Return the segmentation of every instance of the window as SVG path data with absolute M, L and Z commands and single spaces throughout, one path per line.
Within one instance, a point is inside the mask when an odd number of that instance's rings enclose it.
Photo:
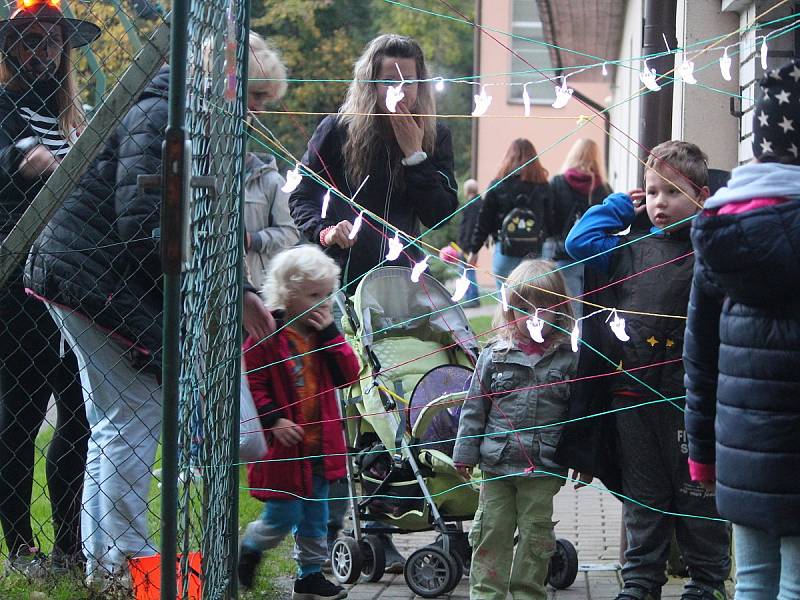
M 510 75 L 510 82 L 518 85 L 512 85 L 508 96 L 510 102 L 522 102 L 523 84 L 529 81 L 539 81 L 545 76 L 536 72 L 531 65 L 550 77 L 554 77 L 548 46 L 538 43 L 544 41 L 543 28 L 536 0 L 512 0 L 512 48 L 519 57 L 511 55 L 510 71 L 516 74 Z M 555 86 L 548 83 L 538 83 L 527 87 L 533 104 L 550 104 L 555 98 Z

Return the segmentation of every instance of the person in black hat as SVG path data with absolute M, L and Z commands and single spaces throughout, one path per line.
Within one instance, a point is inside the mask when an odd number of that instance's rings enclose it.
M 88 428 L 74 354 L 61 352 L 59 332 L 43 305 L 24 293 L 21 268 L 14 271 L 0 289 L 0 457 L 0 521 L 9 555 L 5 571 L 16 571 L 28 576 L 40 576 L 79 565 L 82 561 L 79 520 L 82 482 L 85 468 Z M 0 22 L 0 236 L 6 236 L 32 201 L 84 125 L 70 59 L 70 48 L 87 44 L 97 37 L 101 30 L 91 23 L 63 17 L 56 1 L 23 0 L 9 18 Z M 38 548 L 31 526 L 31 503 L 36 437 L 46 415 L 49 396 L 55 397 L 58 418 L 47 458 L 47 477 L 55 537 L 49 565 Z
M 800 458 L 800 310 L 800 58 L 796 58 L 779 69 L 769 71 L 760 83 L 763 95 L 753 108 L 753 162 L 734 169 L 729 182 L 709 199 L 691 229 L 695 266 L 684 344 L 687 395 L 685 416 L 691 477 L 716 493 L 716 504 L 721 517 L 733 523 L 736 559 L 736 598 L 796 598 L 800 592 L 800 482 L 797 476 Z

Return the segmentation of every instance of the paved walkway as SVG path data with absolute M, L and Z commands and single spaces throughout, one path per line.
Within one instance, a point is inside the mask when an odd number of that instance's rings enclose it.
M 620 537 L 621 505 L 610 493 L 593 488 L 584 488 L 576 492 L 572 485 L 568 483 L 555 498 L 556 537 L 569 539 L 578 550 L 580 568 L 577 579 L 570 588 L 563 590 L 548 589 L 549 599 L 566 600 L 598 600 L 613 599 L 621 588 L 618 564 Z M 348 600 L 415 600 L 420 597 L 414 595 L 407 586 L 402 575 L 387 575 L 377 584 L 358 583 L 352 586 L 348 596 Z M 395 543 L 402 554 L 407 555 L 416 549 L 433 542 L 435 535 L 429 532 L 394 537 Z M 662 599 L 669 600 L 680 598 L 684 580 L 672 577 L 662 592 Z M 469 599 L 468 580 L 465 576 L 456 589 L 447 597 L 453 599 Z M 730 587 L 729 597 L 734 597 Z

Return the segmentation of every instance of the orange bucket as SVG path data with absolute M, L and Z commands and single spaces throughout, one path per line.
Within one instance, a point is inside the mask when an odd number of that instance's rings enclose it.
M 152 556 L 129 559 L 129 564 L 133 591 L 136 600 L 160 600 L 161 555 L 157 554 Z M 188 554 L 188 575 L 182 578 L 179 572 L 181 559 L 181 554 L 177 557 L 176 570 L 178 597 L 183 598 L 184 590 L 188 591 L 188 600 L 202 600 L 202 561 L 200 552 L 193 552 Z

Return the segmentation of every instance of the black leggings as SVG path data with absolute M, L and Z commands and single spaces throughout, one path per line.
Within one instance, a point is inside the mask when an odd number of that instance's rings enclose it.
M 70 350 L 62 360 L 60 356 L 60 333 L 44 304 L 25 295 L 18 283 L 0 291 L 0 521 L 9 553 L 13 556 L 23 546 L 37 546 L 30 523 L 36 437 L 45 419 L 50 395 L 54 397 L 57 410 L 57 420 L 47 456 L 46 473 L 55 536 L 54 547 L 64 553 L 77 554 L 81 549 L 80 526 L 81 497 L 89 432 L 75 357 Z

